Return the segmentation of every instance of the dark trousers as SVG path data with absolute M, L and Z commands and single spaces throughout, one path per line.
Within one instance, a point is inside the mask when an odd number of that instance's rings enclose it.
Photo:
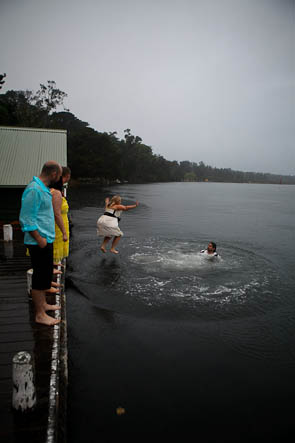
M 27 245 L 30 254 L 33 271 L 32 280 L 32 289 L 39 290 L 45 290 L 50 289 L 51 285 L 53 270 L 53 243 L 48 243 L 45 248 L 41 248 L 37 245 Z

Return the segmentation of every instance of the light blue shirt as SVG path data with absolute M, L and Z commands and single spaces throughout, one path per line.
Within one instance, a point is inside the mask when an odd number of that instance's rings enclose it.
M 30 235 L 30 231 L 38 230 L 39 234 L 47 240 L 47 243 L 53 243 L 55 239 L 55 224 L 54 213 L 52 203 L 52 196 L 49 189 L 38 177 L 34 176 L 32 181 L 28 185 L 23 193 L 22 198 L 20 216 L 19 218 L 22 231 L 25 233 L 24 238 L 24 243 L 30 245 L 38 245 L 37 241 Z

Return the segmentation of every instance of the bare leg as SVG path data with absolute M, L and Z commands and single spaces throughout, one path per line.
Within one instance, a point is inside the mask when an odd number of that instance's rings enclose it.
M 106 246 L 109 241 L 111 238 L 112 237 L 104 237 L 104 239 L 100 249 L 101 249 L 101 251 L 105 253 L 107 252 L 106 250 Z
M 121 237 L 122 236 L 116 236 L 118 237 L 114 237 L 110 251 L 113 253 L 117 254 L 119 253 L 115 248 L 119 241 L 120 241 Z
M 35 319 L 36 323 L 39 323 L 47 325 L 54 325 L 60 323 L 60 319 L 55 319 L 47 315 L 45 311 L 45 307 L 47 306 L 45 294 L 45 291 L 38 290 L 32 289 L 32 299 L 34 304 L 35 310 Z

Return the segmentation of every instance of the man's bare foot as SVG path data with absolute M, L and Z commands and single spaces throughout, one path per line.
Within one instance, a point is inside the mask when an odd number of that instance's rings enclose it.
M 44 306 L 44 310 L 46 311 L 50 311 L 59 310 L 61 309 L 61 307 L 57 305 L 53 305 L 47 304 Z
M 106 253 L 107 252 L 105 248 L 106 247 L 101 246 L 101 248 L 100 248 L 103 253 Z
M 62 274 L 62 271 L 55 269 L 53 271 L 54 276 L 56 274 Z
M 110 252 L 114 253 L 115 254 L 119 254 L 119 250 L 118 252 L 117 250 L 112 248 L 111 250 L 110 248 Z
M 56 325 L 56 324 L 60 323 L 61 320 L 60 319 L 56 319 L 49 316 L 45 313 L 41 314 L 37 314 L 35 318 L 36 323 L 44 324 L 50 326 Z
M 52 287 L 49 289 L 44 291 L 48 294 L 54 294 L 58 292 L 58 289 Z

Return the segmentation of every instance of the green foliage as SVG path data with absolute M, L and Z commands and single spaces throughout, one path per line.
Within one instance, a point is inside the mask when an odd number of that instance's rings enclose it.
M 9 125 L 13 126 L 30 127 L 43 127 L 44 120 L 48 117 L 46 111 L 40 110 L 35 106 L 31 104 L 32 95 L 32 91 L 15 91 L 11 90 L 5 93 L 0 95 L 0 120 L 1 124 Z
M 184 181 L 187 182 L 193 182 L 197 181 L 197 177 L 195 173 L 193 172 L 189 172 L 185 173 L 184 177 Z
M 0 74 L 0 89 L 2 89 L 2 87 L 5 82 L 5 80 L 4 80 L 6 76 L 6 73 L 2 74 Z
M 0 125 L 31 127 L 37 127 L 67 130 L 68 162 L 74 178 L 87 179 L 105 184 L 120 180 L 121 182 L 138 183 L 184 181 L 208 181 L 227 182 L 280 183 L 281 176 L 269 174 L 235 171 L 228 169 L 220 169 L 205 165 L 202 161 L 196 163 L 185 160 L 180 162 L 167 160 L 163 156 L 154 154 L 151 147 L 143 143 L 140 137 L 131 133 L 131 129 L 125 129 L 123 139 L 119 139 L 116 132 L 99 132 L 89 127 L 88 123 L 80 120 L 68 110 L 64 108 L 64 100 L 68 95 L 57 88 L 55 81 L 48 81 L 46 85 L 40 84 L 40 88 L 35 94 L 31 91 L 9 91 L 4 94 L 0 94 Z M 281 181 L 286 184 L 295 184 L 295 176 L 284 176 Z M 5 74 L 0 77 L 0 88 L 4 81 Z M 57 112 L 58 107 L 63 107 L 62 112 Z
M 49 114 L 55 109 L 61 105 L 65 111 L 70 111 L 64 107 L 64 100 L 67 96 L 67 94 L 57 88 L 55 81 L 48 80 L 46 85 L 40 84 L 40 88 L 35 95 L 30 97 L 30 103 L 35 105 L 38 109 L 45 110 Z

